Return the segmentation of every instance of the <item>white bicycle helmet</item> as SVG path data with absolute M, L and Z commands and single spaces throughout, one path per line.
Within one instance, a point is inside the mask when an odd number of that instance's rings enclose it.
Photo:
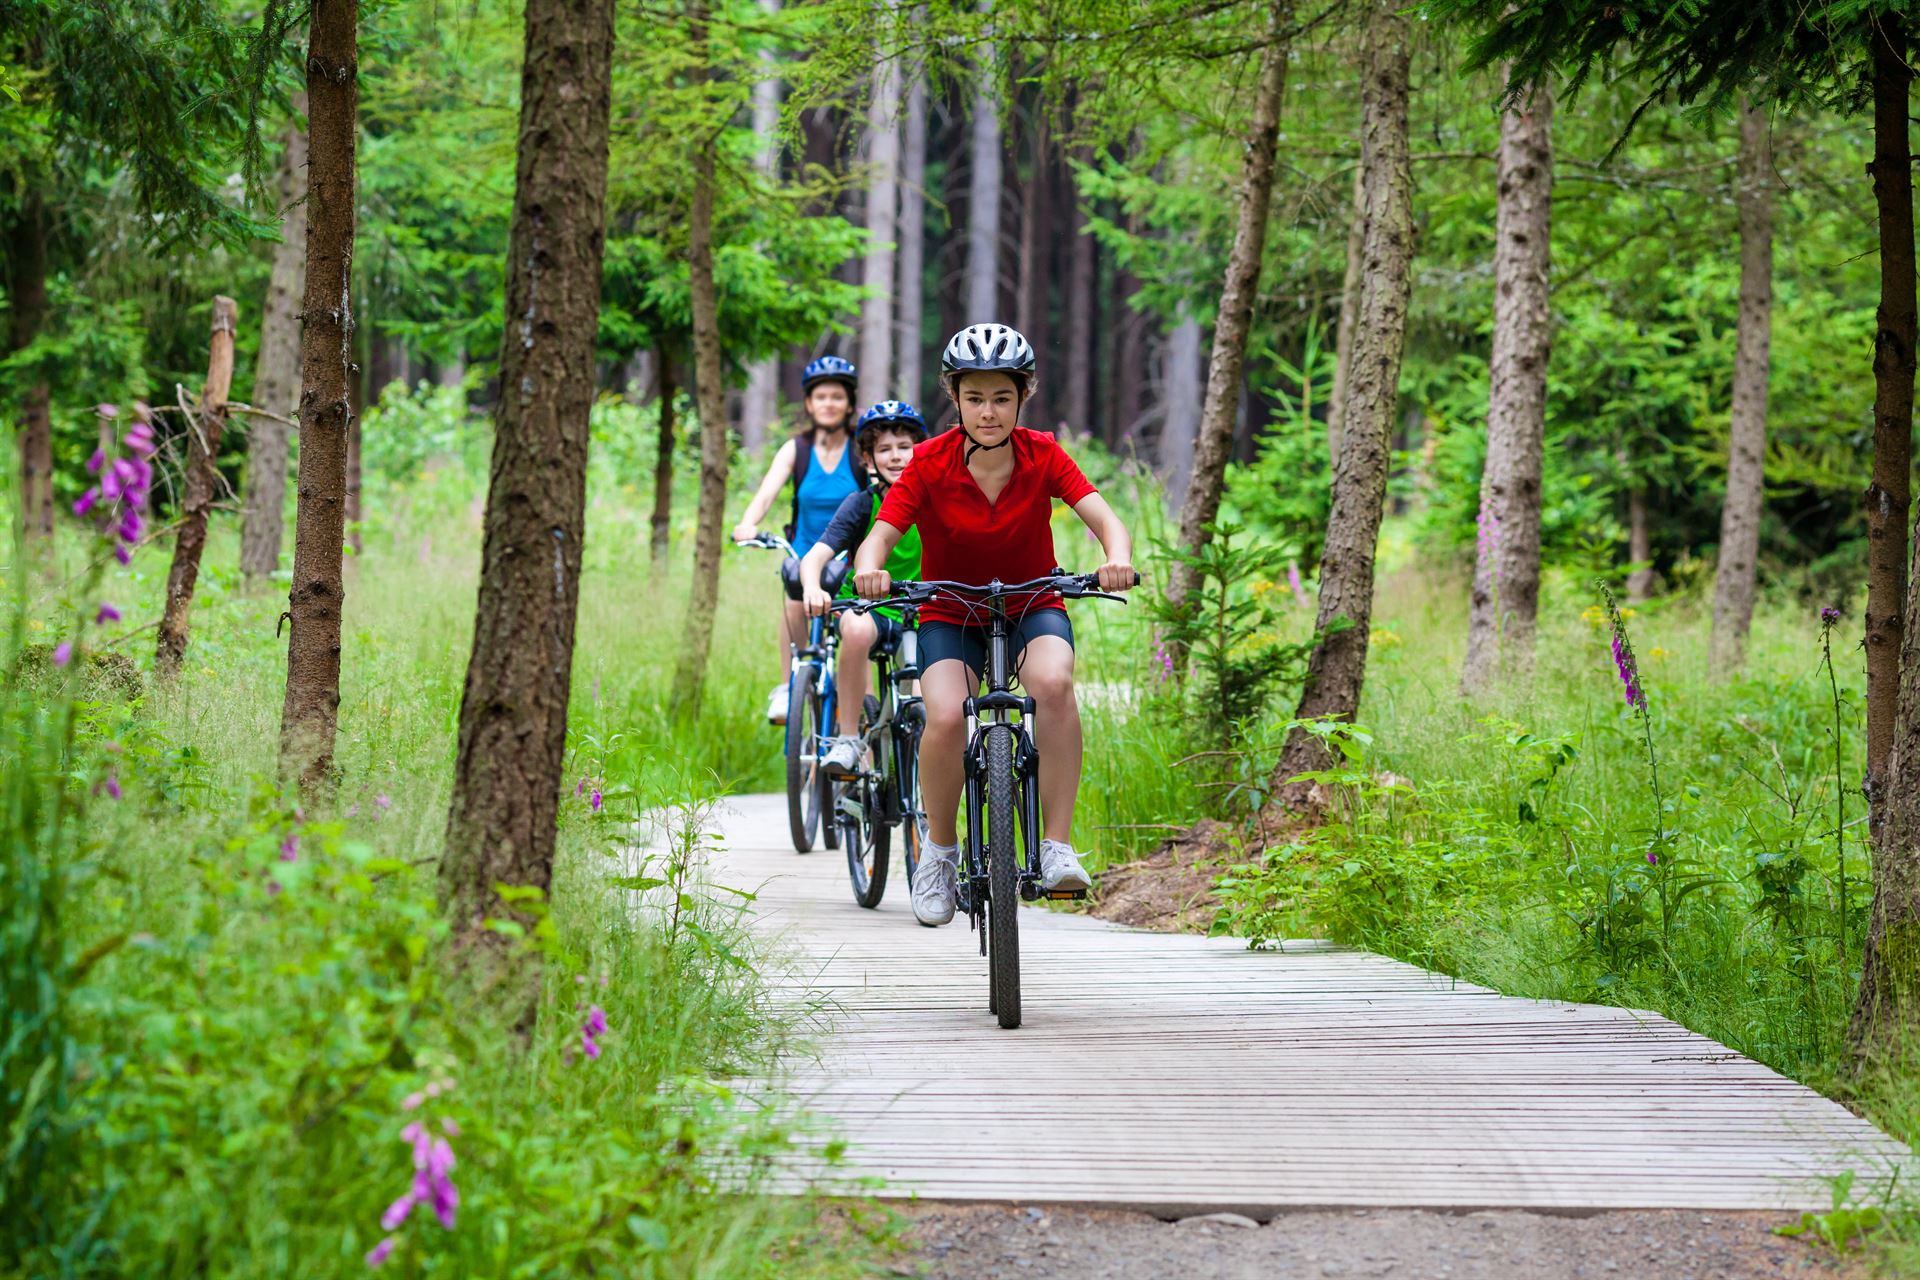
M 1036 360 L 1032 347 L 1024 336 L 1009 326 L 990 322 L 967 326 L 952 336 L 943 351 L 942 370 L 948 377 L 967 372 L 1003 372 L 1011 375 L 1024 386 L 1034 375 Z

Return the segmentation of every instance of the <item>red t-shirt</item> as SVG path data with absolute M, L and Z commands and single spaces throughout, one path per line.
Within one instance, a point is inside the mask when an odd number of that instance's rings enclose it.
M 1010 439 L 1015 461 L 1007 486 L 991 505 L 963 461 L 970 441 L 962 429 L 952 429 L 915 447 L 909 464 L 884 498 L 877 518 L 903 531 L 919 526 L 922 548 L 921 576 L 983 585 L 995 579 L 1012 583 L 1043 576 L 1057 567 L 1050 521 L 1053 498 L 1072 506 L 1097 490 L 1051 434 L 1015 426 Z M 980 612 L 950 597 L 940 597 L 921 608 L 922 619 L 985 624 Z M 1009 616 L 1020 616 L 1033 607 L 1062 608 L 1057 593 L 1039 593 L 1009 602 Z

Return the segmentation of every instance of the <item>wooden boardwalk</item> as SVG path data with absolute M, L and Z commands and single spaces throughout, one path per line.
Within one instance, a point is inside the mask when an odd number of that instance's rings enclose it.
M 811 1058 L 796 1059 L 780 1085 L 847 1139 L 851 1175 L 875 1180 L 885 1196 L 1129 1206 L 1167 1215 L 1230 1209 L 1256 1216 L 1314 1206 L 1518 1207 L 1569 1212 L 1616 1208 L 1826 1208 L 1827 1177 L 1852 1168 L 1862 1188 L 1889 1175 L 1905 1150 L 1831 1100 L 1652 1013 L 1510 998 L 1374 955 L 1308 942 L 1259 953 L 1231 941 L 1145 933 L 1037 908 L 1022 914 L 1024 1027 L 1003 1032 L 986 1010 L 986 965 L 963 918 L 937 931 L 913 923 L 900 875 L 876 912 L 853 904 L 841 853 L 795 854 L 787 842 L 783 797 L 736 798 L 720 815 L 719 883 L 757 890 L 756 927 L 781 934 L 791 966 L 774 979 L 787 999 L 824 1001 L 833 1012 Z

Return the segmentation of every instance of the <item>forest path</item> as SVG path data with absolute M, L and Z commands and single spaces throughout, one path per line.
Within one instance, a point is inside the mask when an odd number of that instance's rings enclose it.
M 847 1140 L 847 1179 L 877 1179 L 881 1196 L 1129 1207 L 1171 1217 L 1225 1209 L 1256 1217 L 1307 1207 L 1825 1209 L 1831 1196 L 1824 1178 L 1855 1169 L 1861 1189 L 1884 1178 L 1905 1150 L 1834 1101 L 1650 1012 L 1513 998 L 1367 953 L 1307 941 L 1256 953 L 1231 940 L 1148 933 L 1036 908 L 1021 915 L 1024 1026 L 1003 1032 L 986 1010 L 986 963 L 963 917 L 940 931 L 915 925 L 899 864 L 877 911 L 853 903 L 841 852 L 793 853 L 781 795 L 730 799 L 716 817 L 722 844 L 712 868 L 719 883 L 756 891 L 755 928 L 777 936 L 788 963 L 770 977 L 779 998 L 829 1006 L 813 1057 L 793 1060 L 780 1085 Z

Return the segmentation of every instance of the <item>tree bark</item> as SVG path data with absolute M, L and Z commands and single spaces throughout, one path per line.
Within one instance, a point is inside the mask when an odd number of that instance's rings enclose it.
M 868 164 L 865 224 L 868 234 L 863 266 L 864 298 L 862 302 L 858 370 L 873 399 L 891 397 L 893 356 L 897 218 L 899 199 L 901 73 L 897 59 L 885 58 L 874 67 L 867 126 Z
M 902 138 L 898 265 L 898 284 L 895 313 L 894 394 L 904 396 L 924 410 L 930 408 L 922 381 L 922 331 L 924 295 L 927 123 L 928 106 L 926 69 L 916 63 L 910 67 Z
M 247 422 L 248 458 L 240 548 L 240 568 L 246 587 L 256 587 L 278 568 L 283 534 L 285 494 L 292 428 L 278 418 L 290 419 L 297 413 L 300 396 L 301 306 L 307 244 L 307 133 L 297 118 L 287 129 L 278 189 L 282 219 L 280 243 L 276 246 L 262 324 L 252 397 L 253 405 L 279 418 L 255 416 Z M 307 114 L 307 94 L 296 93 L 293 106 L 296 118 Z
M 47 285 L 48 271 L 47 219 L 42 195 L 32 184 L 26 184 L 11 226 L 7 246 L 12 351 L 22 351 L 34 341 L 45 322 L 48 305 Z M 53 525 L 52 457 L 49 385 L 43 380 L 36 380 L 23 391 L 18 445 L 20 462 L 20 529 L 26 538 L 51 536 Z
M 1715 581 L 1710 666 L 1712 678 L 1725 680 L 1743 665 L 1755 598 L 1759 533 L 1764 501 L 1764 463 L 1770 366 L 1773 180 L 1768 118 L 1764 109 L 1747 102 L 1742 106 L 1736 204 L 1741 250 L 1741 276 L 1730 419 L 1729 459 Z
M 1065 374 L 1060 404 L 1063 417 L 1075 430 L 1096 435 L 1093 408 L 1094 370 L 1094 339 L 1098 264 L 1095 239 L 1090 232 L 1087 212 L 1079 196 L 1071 167 L 1067 168 L 1062 191 L 1068 207 L 1068 233 L 1070 237 L 1064 308 Z M 1074 157 L 1085 163 L 1091 161 L 1091 153 L 1082 147 Z
M 703 696 L 717 602 L 730 449 L 723 414 L 723 366 L 719 329 L 717 291 L 713 274 L 712 239 L 715 184 L 713 148 L 703 146 L 696 154 L 688 244 L 696 406 L 701 438 L 700 493 L 691 592 L 675 685 L 675 709 L 684 716 L 697 716 Z M 697 38 L 695 77 L 709 77 L 705 0 L 693 0 Z
M 456 764 L 439 889 L 458 937 L 472 943 L 487 937 L 485 919 L 516 913 L 498 898 L 497 886 L 550 887 L 562 773 L 583 545 L 585 493 L 604 246 L 613 34 L 613 0 L 527 0 L 514 207 L 510 236 L 500 377 L 473 644 L 461 703 Z
M 1645 480 L 1635 478 L 1628 492 L 1628 525 L 1630 569 L 1626 581 L 1626 599 L 1631 603 L 1641 603 L 1651 598 L 1653 591 L 1653 580 L 1650 513 Z
M 1524 682 L 1531 676 L 1540 578 L 1541 499 L 1545 409 L 1552 322 L 1550 304 L 1552 160 L 1551 140 L 1552 100 L 1546 85 L 1535 85 L 1529 100 L 1503 112 L 1499 150 L 1494 281 L 1494 326 L 1489 364 L 1490 387 L 1485 459 L 1480 501 L 1480 533 L 1461 689 L 1468 696 L 1484 693 L 1504 673 Z
M 290 636 L 280 747 L 281 769 L 312 799 L 330 789 L 339 699 L 344 536 L 353 326 L 350 282 L 355 223 L 357 104 L 357 0 L 314 0 L 310 13 L 307 70 L 309 152 L 306 263 L 304 287 L 294 566 L 289 602 Z
M 1364 246 L 1364 216 L 1365 194 L 1363 179 L 1365 164 L 1364 157 L 1354 170 L 1353 196 L 1339 316 L 1336 330 L 1335 373 L 1327 404 L 1328 456 L 1330 460 L 1339 456 L 1341 445 L 1341 432 L 1352 353 L 1353 331 L 1360 294 L 1360 272 Z
M 964 292 L 966 311 L 963 324 L 974 324 L 999 319 L 998 289 L 1002 184 L 1002 134 L 999 107 L 999 64 L 993 44 L 984 44 L 978 65 L 971 102 L 972 114 L 969 141 L 969 179 L 967 253 Z
M 1168 335 L 1162 350 L 1162 417 L 1156 459 L 1170 507 L 1188 493 L 1193 472 L 1196 447 L 1204 411 L 1204 390 L 1201 380 L 1203 330 L 1198 320 L 1183 313 L 1179 322 Z
M 780 400 L 778 361 L 772 356 L 749 363 L 741 407 L 742 444 L 750 454 L 762 448 L 778 423 Z M 755 81 L 752 92 L 752 125 L 756 141 L 755 170 L 770 183 L 777 177 L 779 154 L 777 133 L 781 96 L 781 81 L 775 71 L 777 60 L 771 47 L 762 51 L 760 78 Z M 781 0 L 761 0 L 763 11 L 770 15 L 778 12 Z
M 1296 717 L 1351 720 L 1358 710 L 1365 675 L 1378 538 L 1398 404 L 1398 382 L 1405 341 L 1413 248 L 1412 195 L 1408 134 L 1409 86 L 1409 23 L 1396 0 L 1369 0 L 1366 82 L 1363 99 L 1366 211 L 1361 291 L 1341 453 L 1335 461 L 1327 533 L 1321 561 L 1315 642 Z M 1291 781 L 1300 773 L 1324 767 L 1327 755 L 1319 739 L 1301 729 L 1291 733 L 1270 780 L 1270 793 L 1281 808 L 1311 808 L 1312 786 Z
M 350 415 L 348 422 L 344 519 L 345 525 L 346 547 L 356 559 L 363 552 L 362 463 L 362 439 L 364 414 L 356 411 Z
M 233 373 L 237 307 L 233 299 L 216 295 L 213 304 L 208 372 L 196 414 L 187 424 L 187 450 L 179 518 L 161 622 L 158 629 L 155 666 L 156 675 L 164 680 L 178 676 L 188 642 L 191 609 L 210 516 L 219 481 L 217 461 L 227 419 Z
M 1868 705 L 1867 794 L 1874 881 L 1872 915 L 1862 958 L 1862 981 L 1849 1035 L 1856 1067 L 1872 1072 L 1910 1069 L 1920 1034 L 1920 602 L 1914 599 L 1906 562 L 1916 330 L 1916 284 L 1908 105 L 1913 72 L 1907 60 L 1907 33 L 1897 16 L 1884 14 L 1867 19 L 1873 70 L 1875 154 L 1870 168 L 1879 215 L 1880 302 L 1875 335 L 1875 427 L 1872 483 L 1867 492 L 1869 551 L 1867 623 Z
M 1285 35 L 1292 23 L 1293 0 L 1273 0 L 1268 11 L 1267 36 L 1251 124 L 1246 138 L 1235 231 L 1224 280 L 1208 368 L 1207 385 L 1190 478 L 1180 505 L 1179 544 L 1190 553 L 1200 552 L 1211 539 L 1210 527 L 1218 512 L 1237 419 L 1245 354 L 1260 277 L 1272 188 L 1280 111 L 1291 44 Z M 1167 587 L 1168 603 L 1179 606 L 1198 583 L 1192 567 L 1175 563 Z M 1174 652 L 1175 670 L 1184 670 L 1185 652 Z
M 650 542 L 651 560 L 656 569 L 666 563 L 669 547 L 675 442 L 674 398 L 676 391 L 673 381 L 671 360 L 663 346 L 656 360 L 658 388 L 658 429 Z

